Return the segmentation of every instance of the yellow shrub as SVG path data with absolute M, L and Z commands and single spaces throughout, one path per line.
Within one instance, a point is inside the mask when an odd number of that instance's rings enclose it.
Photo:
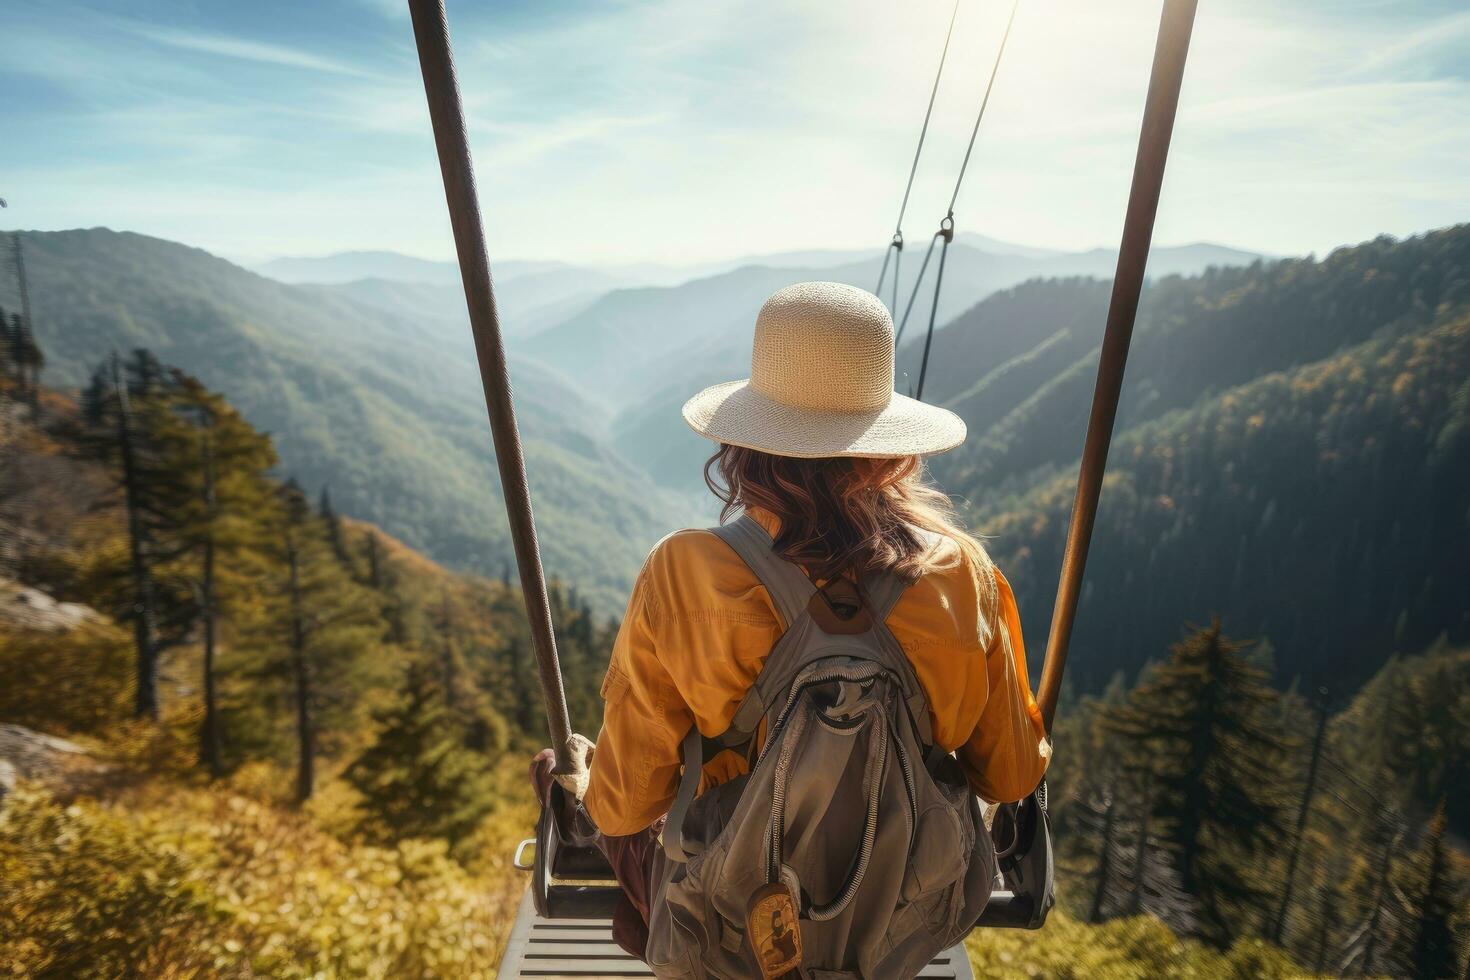
M 91 733 L 128 717 L 132 707 L 133 674 L 131 641 L 123 629 L 94 620 L 64 633 L 0 628 L 0 720 L 55 733 Z
M 511 842 L 529 832 L 531 810 L 509 770 L 496 774 L 507 792 L 507 804 L 486 824 L 484 858 L 472 873 L 447 856 L 443 842 L 405 841 L 392 848 L 358 847 L 332 836 L 311 816 L 241 796 L 225 787 L 194 787 L 161 776 L 116 788 L 109 803 L 83 799 L 65 809 L 36 787 L 21 789 L 0 808 L 0 920 L 15 934 L 0 953 L 0 976 L 110 977 L 126 975 L 157 977 L 264 975 L 275 977 L 494 977 L 525 879 L 508 867 Z
M 126 817 L 86 803 L 63 808 L 39 791 L 22 788 L 7 798 L 0 816 L 0 922 L 4 922 L 8 940 L 0 945 L 0 974 L 33 977 L 191 976 L 235 972 L 228 956 L 215 956 L 213 938 L 223 918 L 209 890 L 196 879 L 186 858 L 143 833 Z
M 1258 941 L 1243 941 L 1224 953 L 1196 941 L 1180 938 L 1158 920 L 1145 916 L 1114 920 L 1097 926 L 1081 923 L 1054 909 L 1041 931 L 985 930 L 973 933 L 966 944 L 977 980 L 1023 980 L 1043 977 L 1052 980 L 1099 978 L 1106 980 L 1151 980 L 1156 977 L 1195 978 L 1202 980 L 1297 978 L 1305 975 L 1283 952 Z

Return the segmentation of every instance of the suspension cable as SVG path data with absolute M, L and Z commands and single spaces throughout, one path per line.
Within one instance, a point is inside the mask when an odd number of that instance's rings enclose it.
M 935 242 L 941 237 L 941 233 L 936 233 L 931 240 L 922 262 L 917 276 L 895 334 L 895 350 L 901 340 L 919 291 L 924 279 L 924 276 L 933 253 Z
M 959 195 L 978 134 L 998 73 L 1019 6 L 1020 0 L 1014 1 L 999 45 L 959 171 L 945 217 L 941 221 L 936 239 L 943 238 L 944 243 L 940 256 L 918 381 L 913 396 L 921 401 L 926 376 L 942 285 L 943 271 L 948 247 L 954 236 L 954 208 Z M 906 324 L 908 313 L 906 309 L 904 320 Z M 915 294 L 919 284 L 916 280 Z M 921 268 L 920 281 L 923 273 Z
M 952 219 L 955 207 L 976 140 L 981 123 L 985 114 L 1007 43 L 1019 6 L 1020 0 L 1013 0 L 1013 4 L 992 68 L 957 178 L 954 190 L 947 210 L 948 216 Z
M 937 270 L 929 321 L 923 351 L 919 377 L 913 397 L 921 402 L 932 342 L 942 284 L 945 262 L 948 248 L 953 239 L 953 223 L 952 216 L 947 216 L 941 223 L 941 230 L 935 237 L 944 239 Z
M 893 296 L 896 307 L 899 275 L 899 261 L 903 247 L 902 224 L 911 193 L 937 94 L 953 32 L 960 0 L 955 0 L 945 39 L 920 132 L 892 238 L 884 258 L 875 292 L 880 294 L 891 258 L 893 260 L 895 275 Z

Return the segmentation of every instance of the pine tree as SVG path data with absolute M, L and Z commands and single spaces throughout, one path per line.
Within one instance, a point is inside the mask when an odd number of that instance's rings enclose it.
M 85 451 L 112 472 L 124 511 L 127 543 L 127 569 L 102 569 L 98 592 L 112 597 L 112 608 L 120 621 L 132 622 L 135 637 L 136 673 L 135 711 L 139 717 L 158 718 L 158 669 L 160 654 L 186 637 L 196 615 L 191 593 L 176 580 L 174 562 L 186 548 L 179 542 L 179 517 L 186 495 L 180 457 L 170 451 L 167 434 L 176 421 L 172 414 L 172 390 L 167 384 L 160 364 L 147 351 L 137 350 L 125 366 L 116 354 L 95 372 L 84 394 L 84 429 L 79 440 Z
M 1415 883 L 1406 957 L 1415 977 L 1424 978 L 1454 977 L 1461 971 L 1453 919 L 1463 900 L 1456 882 L 1445 837 L 1446 819 L 1443 804 L 1435 812 L 1422 843 L 1412 862 Z
M 334 555 L 321 522 L 314 516 L 304 494 L 293 480 L 279 490 L 271 543 L 265 548 L 272 570 L 256 637 L 268 662 L 286 678 L 296 743 L 295 799 L 303 803 L 315 792 L 315 764 L 321 736 L 331 717 L 352 711 L 362 684 L 361 670 L 369 662 L 384 627 L 367 592 L 351 580 Z
M 333 507 L 328 487 L 324 485 L 320 492 L 318 507 L 318 515 L 324 526 L 328 541 L 334 554 L 343 565 L 350 567 L 351 563 L 346 546 L 342 520 Z
M 383 556 L 377 533 L 371 530 L 364 536 L 364 544 L 366 560 L 367 575 L 365 583 L 370 589 L 379 590 L 384 589 L 384 579 L 382 571 Z
M 39 378 L 45 364 L 44 353 L 36 340 L 28 322 L 18 315 L 14 319 L 11 338 L 12 360 L 21 384 L 21 390 L 33 409 L 36 407 L 39 391 Z
M 1170 843 L 1159 836 L 1154 819 L 1154 791 L 1150 772 L 1133 772 L 1129 785 L 1132 795 L 1127 809 L 1135 816 L 1129 823 L 1127 831 L 1132 850 L 1121 883 L 1127 887 L 1127 898 L 1123 908 L 1124 914 L 1135 915 L 1145 912 L 1154 916 L 1178 933 L 1187 934 L 1195 930 L 1197 922 L 1196 902 L 1182 887 Z
M 512 715 L 522 733 L 534 733 L 538 730 L 535 714 L 535 684 L 532 673 L 536 668 L 528 652 L 528 644 L 519 637 L 511 636 L 503 655 L 508 668 L 510 684 L 506 688 L 512 697 L 513 705 Z
M 1267 928 L 1266 935 L 1276 944 L 1281 944 L 1292 902 L 1292 896 L 1297 868 L 1316 789 L 1320 759 L 1325 737 L 1328 717 L 1325 705 L 1318 705 L 1317 712 L 1318 716 L 1311 744 L 1310 754 L 1303 783 L 1302 793 L 1298 804 L 1296 822 L 1290 845 L 1280 900 Z M 1327 690 L 1323 689 L 1318 693 L 1325 699 Z
M 433 672 L 426 663 L 415 661 L 407 668 L 401 697 L 395 703 L 374 713 L 378 729 L 374 742 L 346 769 L 345 778 L 362 794 L 360 830 L 371 842 L 388 845 L 407 838 L 443 838 L 452 846 L 460 844 L 477 827 L 493 806 L 495 797 L 485 759 L 463 746 L 465 733 L 432 678 Z
M 453 633 L 453 616 L 447 589 L 441 593 L 438 618 L 436 625 L 437 638 L 433 643 L 438 653 L 441 674 L 440 683 L 445 702 L 452 711 L 456 709 L 458 698 L 459 676 L 458 661 L 459 655 Z
M 1395 941 L 1404 931 L 1406 907 L 1403 893 L 1396 883 L 1404 864 L 1400 854 L 1404 831 L 1398 815 L 1388 808 L 1375 807 L 1367 811 L 1369 823 L 1362 842 L 1368 847 L 1367 860 L 1348 883 L 1348 895 L 1358 914 L 1355 925 L 1348 935 L 1338 969 L 1345 976 L 1403 975 L 1407 968 L 1400 958 L 1402 943 Z
M 202 685 L 205 712 L 200 731 L 200 761 L 216 778 L 224 773 L 222 714 L 218 686 L 217 657 L 219 621 L 247 599 L 255 577 L 250 556 L 265 543 L 261 536 L 272 511 L 272 486 L 266 474 L 278 461 L 269 437 L 256 431 L 225 400 L 182 371 L 171 372 L 178 426 L 171 434 L 172 453 L 186 461 L 179 468 L 188 475 L 188 492 L 180 502 L 177 518 L 177 536 L 192 555 L 192 573 L 202 629 Z
M 1180 934 L 1194 929 L 1194 901 L 1180 889 L 1178 875 L 1173 866 L 1169 842 L 1160 839 L 1154 823 L 1151 778 L 1148 772 L 1113 765 L 1103 774 L 1102 790 L 1096 780 L 1089 780 L 1091 789 L 1084 795 L 1072 837 L 1079 850 L 1096 858 L 1089 885 L 1091 893 L 1086 919 L 1091 923 L 1148 912 Z
M 448 587 L 442 589 L 431 623 L 433 635 L 427 638 L 426 649 L 430 651 L 437 666 L 438 685 L 446 705 L 463 734 L 464 747 L 480 752 L 503 749 L 510 739 L 504 716 L 467 665 L 469 640 L 461 634 Z
M 21 311 L 13 315 L 9 337 L 9 359 L 19 381 L 19 392 L 33 410 L 37 407 L 39 390 L 39 375 L 44 363 L 44 356 L 32 333 L 31 305 L 29 299 L 28 279 L 25 267 L 23 242 L 19 232 L 12 235 L 12 250 L 21 307 Z
M 23 377 L 18 347 L 18 328 L 21 321 L 18 315 L 13 318 L 0 306 L 0 378 L 6 382 L 6 391 L 13 391 L 18 395 L 22 393 Z
M 1176 856 L 1180 887 L 1198 901 L 1202 933 L 1213 942 L 1226 946 L 1241 929 L 1244 911 L 1265 897 L 1251 869 L 1263 849 L 1278 840 L 1281 827 L 1278 770 L 1287 741 L 1267 723 L 1277 701 L 1262 672 L 1241 655 L 1242 647 L 1224 637 L 1217 621 L 1173 647 L 1171 658 L 1130 694 L 1127 704 L 1109 713 L 1106 726 L 1128 740 L 1131 764 L 1148 772 L 1155 788 L 1160 829 Z
M 1101 793 L 1087 800 L 1087 814 L 1095 830 L 1097 862 L 1093 872 L 1092 895 L 1085 921 L 1096 924 L 1104 921 L 1104 912 L 1108 908 L 1110 893 L 1115 883 L 1115 863 L 1120 853 L 1118 826 L 1120 822 L 1116 775 Z
M 1313 974 L 1324 975 L 1329 968 L 1328 957 L 1334 946 L 1334 939 L 1342 923 L 1341 911 L 1346 903 L 1346 896 L 1342 887 L 1348 863 L 1341 853 L 1326 851 L 1314 884 L 1314 906 L 1309 917 L 1307 962 L 1311 962 Z

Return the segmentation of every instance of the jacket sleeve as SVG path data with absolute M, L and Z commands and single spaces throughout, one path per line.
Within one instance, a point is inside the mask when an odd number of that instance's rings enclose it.
M 957 754 L 975 794 L 992 803 L 1018 801 L 1031 793 L 1040 783 L 1051 757 L 1051 746 L 1030 687 L 1019 614 L 1013 592 L 1003 575 L 995 570 L 999 590 L 998 621 L 986 653 L 989 695 L 975 730 Z
M 585 809 L 601 831 L 608 836 L 627 836 L 645 829 L 666 812 L 675 795 L 681 764 L 680 745 L 694 718 L 665 667 L 656 654 L 653 623 L 658 604 L 650 599 L 650 571 L 646 566 L 634 588 L 601 691 L 604 702 L 604 716 L 591 767 L 590 784 L 584 800 Z

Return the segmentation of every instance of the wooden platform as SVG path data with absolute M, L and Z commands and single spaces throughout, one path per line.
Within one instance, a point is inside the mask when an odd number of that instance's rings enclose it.
M 597 977 L 620 978 L 653 978 L 646 965 L 623 952 L 612 940 L 610 919 L 537 919 L 528 890 L 521 903 L 499 974 L 500 980 L 517 980 L 521 978 L 546 978 L 550 980 Z M 963 946 L 957 946 L 938 957 L 918 976 L 924 980 L 974 980 Z

